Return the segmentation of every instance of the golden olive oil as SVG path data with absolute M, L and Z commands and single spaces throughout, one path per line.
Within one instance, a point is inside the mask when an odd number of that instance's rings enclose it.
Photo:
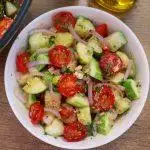
M 102 6 L 112 11 L 117 12 L 124 12 L 131 8 L 131 6 L 132 8 L 135 2 L 135 0 L 96 0 L 97 3 Z

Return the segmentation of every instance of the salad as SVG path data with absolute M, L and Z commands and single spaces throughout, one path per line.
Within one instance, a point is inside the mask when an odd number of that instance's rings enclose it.
M 130 109 L 132 101 L 140 98 L 139 85 L 135 79 L 136 75 L 136 69 L 134 60 L 125 53 L 123 47 L 127 42 L 125 35 L 120 31 L 109 33 L 107 24 L 96 25 L 89 19 L 81 15 L 76 18 L 71 12 L 66 11 L 55 14 L 52 18 L 53 26 L 49 29 L 34 29 L 29 33 L 27 49 L 19 52 L 16 58 L 16 64 L 17 72 L 16 76 L 19 86 L 20 87 L 15 89 L 15 95 L 22 101 L 29 112 L 29 117 L 33 125 L 42 125 L 45 134 L 55 137 L 62 137 L 69 142 L 75 142 L 80 141 L 89 136 L 94 136 L 98 134 L 106 135 L 110 132 L 118 117 L 119 117 Z
M 15 17 L 16 17 L 17 13 L 23 2 L 23 0 L 0 0 L 0 39 L 2 38 L 5 33 L 10 27 L 14 21 Z

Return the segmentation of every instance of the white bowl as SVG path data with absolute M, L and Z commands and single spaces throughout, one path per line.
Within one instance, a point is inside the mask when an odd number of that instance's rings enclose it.
M 87 7 L 79 6 L 69 7 L 59 8 L 46 13 L 40 16 L 34 20 L 22 30 L 18 37 L 15 41 L 9 53 L 6 64 L 5 71 L 5 87 L 9 103 L 13 111 L 18 119 L 25 128 L 36 137 L 45 142 L 49 144 L 63 148 L 72 149 L 86 149 L 95 147 L 103 145 L 112 141 L 117 138 L 130 128 L 140 114 L 144 106 L 147 97 L 149 86 L 149 71 L 147 59 L 143 48 L 139 41 L 135 35 L 129 27 L 128 27 L 121 21 L 112 15 L 97 9 Z M 128 40 L 128 43 L 125 48 L 127 52 L 132 54 L 136 61 L 137 69 L 137 76 L 141 83 L 141 96 L 139 100 L 133 102 L 131 110 L 118 121 L 116 122 L 109 135 L 105 136 L 99 135 L 91 139 L 91 137 L 85 139 L 85 140 L 75 143 L 70 143 L 66 142 L 61 138 L 56 139 L 50 136 L 44 135 L 41 127 L 32 125 L 30 121 L 28 116 L 28 112 L 22 104 L 14 95 L 14 89 L 17 84 L 15 76 L 16 69 L 15 64 L 16 59 L 16 55 L 22 48 L 27 46 L 28 34 L 32 29 L 39 27 L 46 27 L 51 26 L 52 22 L 51 18 L 53 14 L 62 11 L 67 11 L 65 10 L 72 12 L 75 16 L 82 15 L 87 17 L 97 24 L 104 23 L 108 23 L 108 28 L 112 31 L 116 31 L 121 30 L 126 36 Z

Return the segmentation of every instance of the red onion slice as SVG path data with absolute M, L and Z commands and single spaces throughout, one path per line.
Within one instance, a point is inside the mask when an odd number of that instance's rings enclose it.
M 93 103 L 93 83 L 91 79 L 92 78 L 87 78 L 86 82 L 88 86 L 88 95 L 89 105 L 91 106 Z
M 33 62 L 29 62 L 27 65 L 28 68 L 34 67 L 40 65 L 47 65 L 51 63 L 48 61 L 31 61 Z
M 99 83 L 95 85 L 94 88 L 99 87 L 101 87 L 105 85 L 110 87 L 114 89 L 115 90 L 116 90 L 121 93 L 126 89 L 124 87 L 120 85 L 116 85 L 112 83 Z
M 90 107 L 92 104 L 93 106 L 93 82 L 91 80 L 88 84 L 88 97 Z
M 71 24 L 68 28 L 68 29 L 76 41 L 80 42 L 86 45 L 87 43 L 87 42 L 81 39 L 78 34 L 77 34 Z
M 60 69 L 54 69 L 54 67 L 49 68 L 48 70 L 51 74 L 60 75 Z
M 54 28 L 48 29 L 44 29 L 36 28 L 38 29 L 34 29 L 28 33 L 30 34 L 28 35 L 31 35 L 35 33 L 42 33 L 46 35 L 50 35 L 55 36 L 56 30 L 52 29 Z
M 52 114 L 58 118 L 61 118 L 58 110 L 50 108 L 44 108 L 44 111 L 52 113 Z

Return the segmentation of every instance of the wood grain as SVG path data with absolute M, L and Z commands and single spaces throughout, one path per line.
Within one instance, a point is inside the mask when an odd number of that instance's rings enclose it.
M 14 115 L 9 105 L 5 94 L 4 85 L 4 69 L 5 63 L 7 56 L 11 43 L 3 51 L 0 55 L 0 113 L 0 150 L 53 150 L 60 149 L 53 146 L 48 145 L 34 137 L 21 125 Z M 101 147 L 94 149 L 97 150 L 142 150 L 150 150 L 150 92 L 148 98 L 148 99 L 145 105 L 143 112 L 134 124 L 126 133 L 116 140 L 108 144 Z M 120 18 L 134 31 L 140 40 L 144 47 L 149 61 L 150 63 L 150 4 L 150 0 L 138 0 L 135 6 L 132 10 L 127 13 L 120 15 L 116 15 Z M 24 20 L 22 28 L 26 25 L 32 20 L 41 14 L 55 8 L 66 6 L 77 5 L 79 4 L 79 0 L 33 0 L 32 4 L 27 15 L 26 19 Z M 89 1 L 89 6 L 98 7 L 93 2 Z

